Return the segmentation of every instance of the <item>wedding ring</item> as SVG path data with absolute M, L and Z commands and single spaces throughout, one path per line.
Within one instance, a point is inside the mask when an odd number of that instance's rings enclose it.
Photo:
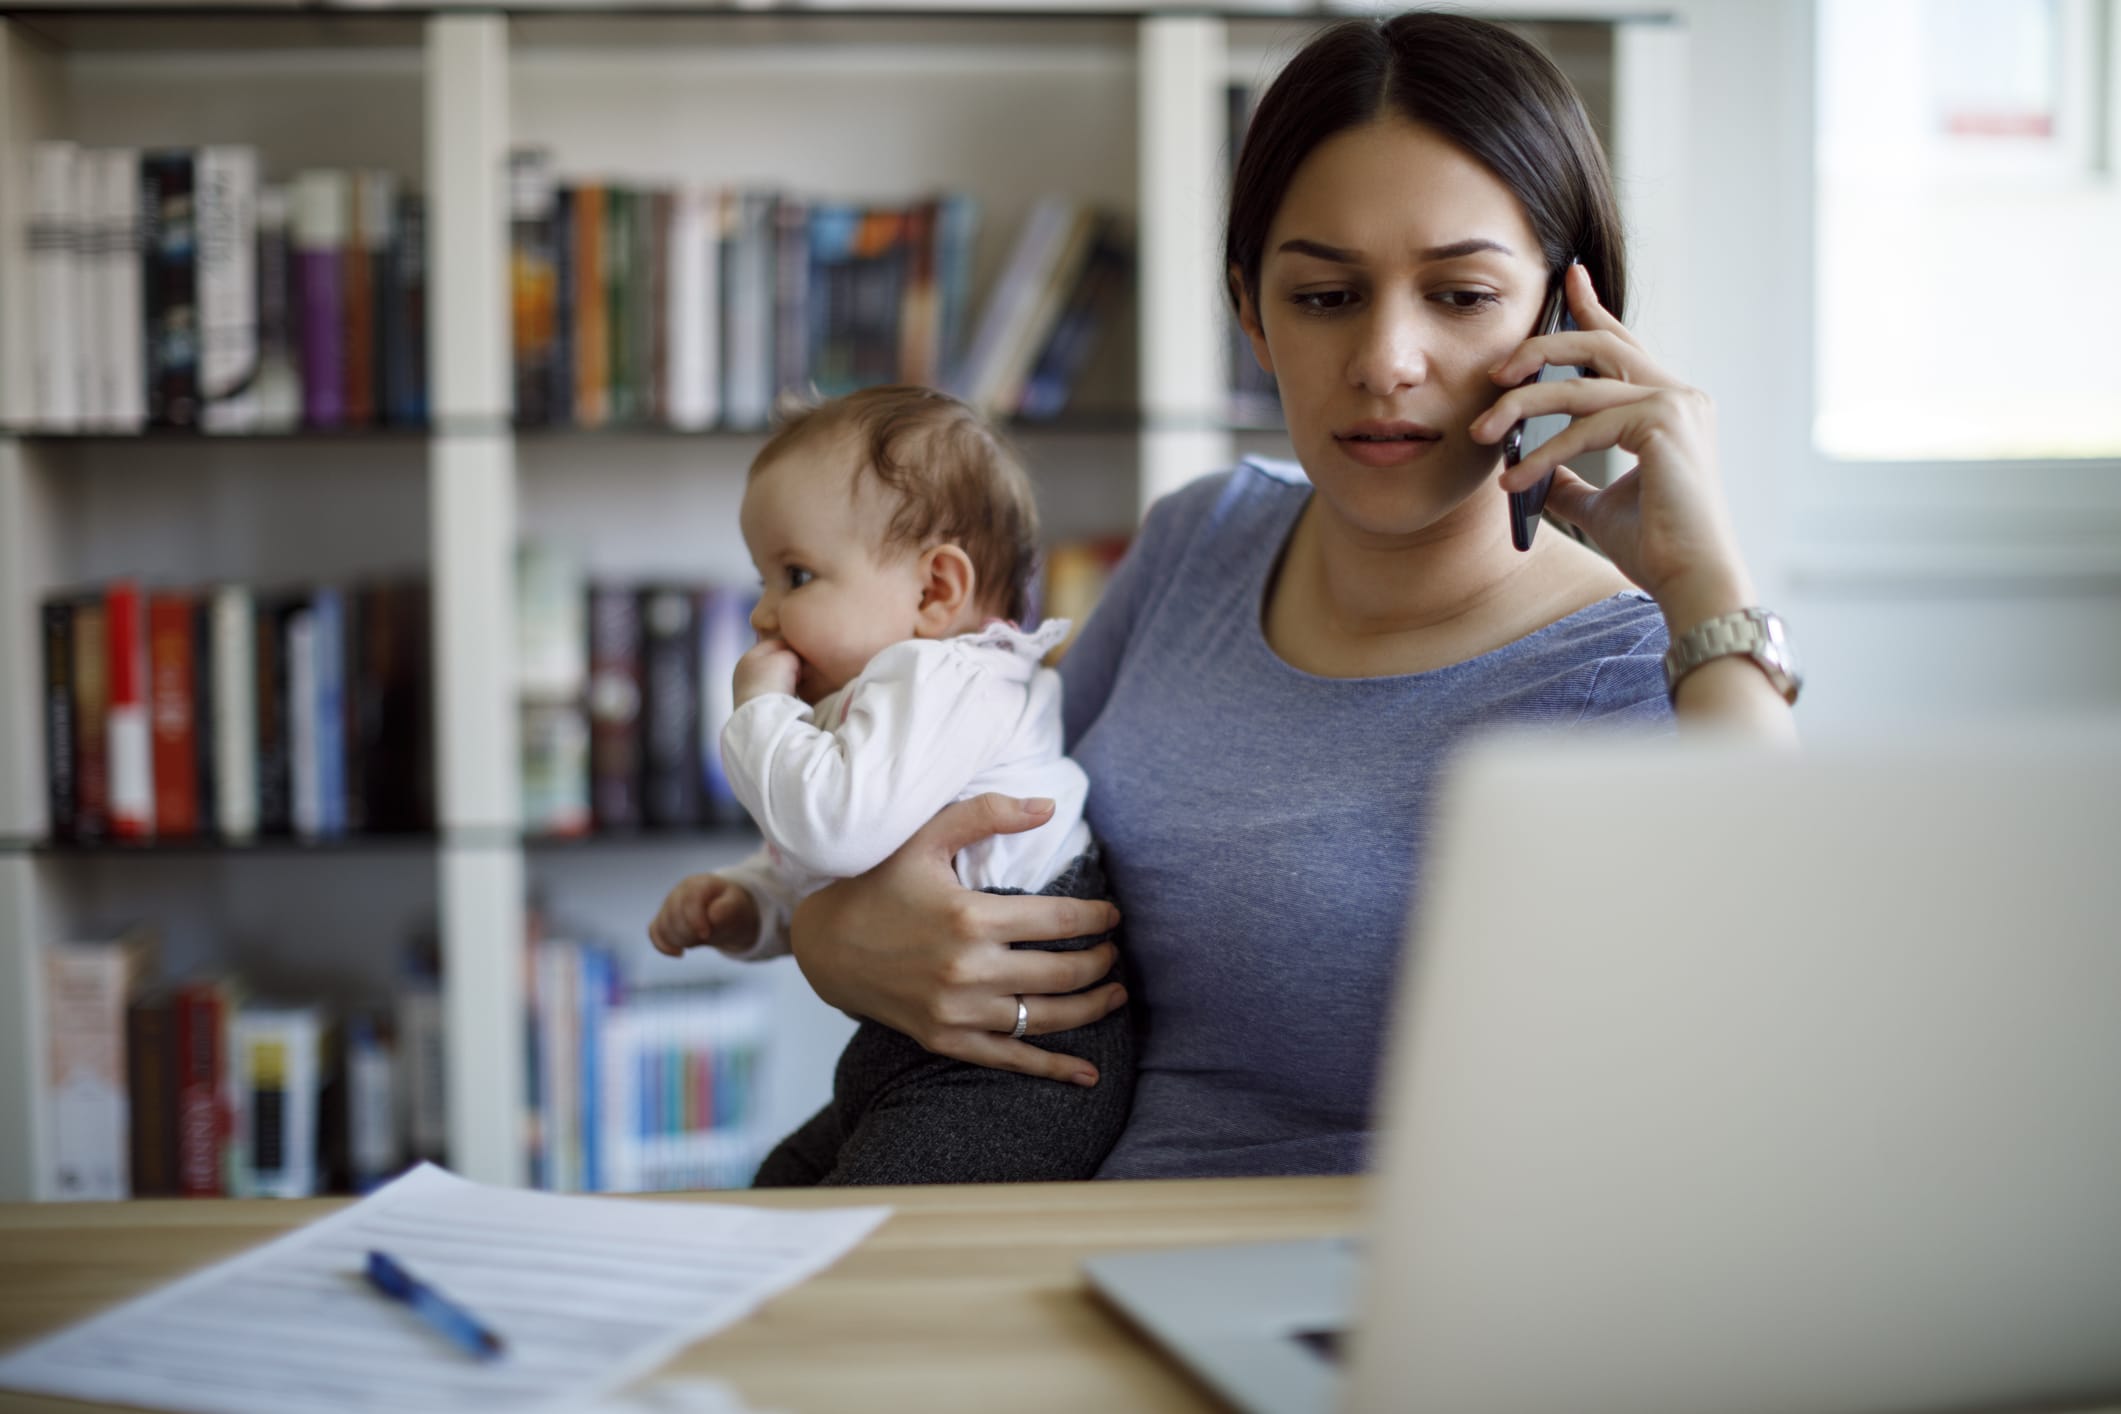
M 1018 995 L 1016 999 L 1016 1018 L 1013 1030 L 1009 1034 L 1011 1039 L 1016 1040 L 1022 1039 L 1026 1032 L 1028 1021 L 1028 1010 L 1022 996 Z

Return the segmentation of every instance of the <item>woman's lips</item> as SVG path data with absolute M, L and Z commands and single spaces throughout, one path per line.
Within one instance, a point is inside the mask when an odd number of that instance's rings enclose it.
M 1375 422 L 1358 424 L 1334 433 L 1335 443 L 1349 459 L 1366 466 L 1383 468 L 1403 465 L 1423 457 L 1441 441 L 1440 435 L 1420 424 Z

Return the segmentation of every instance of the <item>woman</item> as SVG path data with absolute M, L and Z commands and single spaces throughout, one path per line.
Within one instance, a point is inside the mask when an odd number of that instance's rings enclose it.
M 1505 29 L 1465 17 L 1418 14 L 1337 24 L 1306 46 L 1261 99 L 1235 175 L 1226 242 L 1230 293 L 1255 355 L 1275 375 L 1302 472 L 1252 463 L 1160 501 L 1064 666 L 1069 749 L 1092 779 L 1089 813 L 1126 919 L 1129 974 L 1147 1016 L 1135 1108 L 1103 1177 L 1353 1171 L 1364 1163 L 1373 1085 L 1406 909 L 1417 892 L 1430 797 L 1448 753 L 1470 732 L 1508 721 L 1565 727 L 1594 719 L 1712 723 L 1782 739 L 1794 734 L 1776 656 L 1713 656 L 1761 630 L 1735 614 L 1756 602 L 1721 500 L 1710 401 L 1661 368 L 1622 325 L 1625 267 L 1608 171 L 1578 100 L 1548 60 Z M 967 843 L 1042 820 L 1034 804 L 987 797 L 952 807 L 874 872 L 814 895 L 795 916 L 793 951 L 825 1001 L 899 1029 L 939 1054 L 1080 1083 L 1096 1083 L 1064 1034 L 1120 1004 L 1118 983 L 1089 991 L 1113 961 L 1108 948 L 1070 955 L 1011 950 L 1010 941 L 1071 938 L 1110 926 L 1103 904 L 979 895 L 957 887 L 949 861 Z M 1502 490 L 1523 490 L 1552 470 L 1547 513 L 1584 531 L 1609 560 L 1553 532 L 1515 549 Z M 1559 413 L 1574 421 L 1505 475 L 1498 443 L 1518 418 Z M 1563 458 L 1615 446 L 1640 464 L 1600 491 L 1561 466 Z M 1579 330 L 1531 337 L 1557 280 Z M 1673 642 L 1708 660 L 1666 686 L 1665 655 Z M 1544 364 L 1584 366 L 1584 379 L 1520 387 Z M 657 926 L 683 930 L 687 887 L 679 886 Z M 1022 997 L 1034 1043 L 1009 1038 Z

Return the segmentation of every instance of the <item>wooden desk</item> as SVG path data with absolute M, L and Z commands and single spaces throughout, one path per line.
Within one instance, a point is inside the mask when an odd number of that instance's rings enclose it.
M 1346 1233 L 1357 1223 L 1361 1180 L 1336 1178 L 917 1188 L 687 1195 L 657 1201 L 723 1201 L 796 1208 L 888 1203 L 897 1210 L 882 1228 L 839 1264 L 773 1301 L 758 1315 L 687 1350 L 666 1370 L 725 1378 L 755 1406 L 798 1414 L 976 1411 L 1205 1411 L 1219 1407 L 1087 1293 L 1079 1260 L 1094 1252 L 1231 1241 L 1290 1239 Z M 0 1350 L 48 1332 L 342 1207 L 345 1201 L 161 1201 L 118 1204 L 0 1205 Z M 59 1413 L 89 1406 L 0 1391 L 0 1409 Z

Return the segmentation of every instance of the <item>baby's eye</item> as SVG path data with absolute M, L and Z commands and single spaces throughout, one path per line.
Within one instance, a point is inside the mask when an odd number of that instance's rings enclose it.
M 1468 313 L 1476 312 L 1499 302 L 1499 296 L 1490 291 L 1470 290 L 1451 290 L 1441 292 L 1432 297 L 1455 312 Z
M 792 565 L 787 568 L 788 589 L 793 590 L 800 589 L 813 580 L 815 576 L 809 571 L 801 567 Z

